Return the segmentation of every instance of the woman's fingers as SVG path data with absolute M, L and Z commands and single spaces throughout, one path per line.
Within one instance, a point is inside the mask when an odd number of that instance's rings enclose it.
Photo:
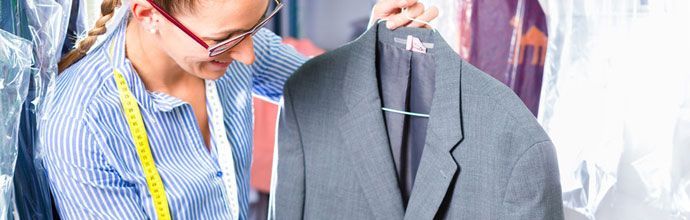
M 408 7 L 406 11 L 402 11 L 402 9 L 399 13 L 389 16 L 387 19 L 387 27 L 390 29 L 395 29 L 399 27 L 408 25 L 413 21 L 408 18 L 414 18 L 424 13 L 424 5 L 421 3 L 417 3 L 413 5 L 409 7 Z

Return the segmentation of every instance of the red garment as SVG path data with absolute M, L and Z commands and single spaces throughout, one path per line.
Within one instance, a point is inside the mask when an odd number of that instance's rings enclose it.
M 250 185 L 253 189 L 266 193 L 270 192 L 270 183 L 274 148 L 276 137 L 276 129 L 279 110 L 279 104 L 262 97 L 253 96 L 254 118 L 254 135 L 253 160 L 252 158 Z

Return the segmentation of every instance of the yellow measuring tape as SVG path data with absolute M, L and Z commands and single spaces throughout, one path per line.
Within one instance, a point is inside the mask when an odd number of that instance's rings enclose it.
M 127 85 L 123 75 L 118 70 L 114 70 L 114 75 L 119 92 L 119 95 L 130 130 L 132 137 L 135 142 L 136 149 L 143 169 L 146 180 L 154 205 L 158 219 L 166 220 L 170 220 L 171 218 L 168 202 L 163 184 L 153 159 L 152 153 L 149 145 L 148 138 L 143 121 L 142 115 L 140 111 L 136 100 L 133 96 Z

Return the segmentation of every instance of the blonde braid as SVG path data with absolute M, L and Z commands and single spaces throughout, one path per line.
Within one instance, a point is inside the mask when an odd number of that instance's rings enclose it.
M 58 64 L 58 69 L 59 73 L 60 73 L 79 60 L 85 56 L 88 51 L 96 41 L 97 37 L 105 33 L 106 31 L 106 23 L 114 16 L 115 8 L 120 5 L 120 0 L 104 0 L 101 5 L 101 16 L 96 22 L 94 27 L 88 33 L 87 37 L 82 40 L 78 43 L 77 47 L 64 56 Z

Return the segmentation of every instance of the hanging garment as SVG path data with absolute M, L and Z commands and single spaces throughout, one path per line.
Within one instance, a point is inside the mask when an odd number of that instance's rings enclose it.
M 0 29 L 4 30 L 12 34 L 17 34 L 17 22 L 18 18 L 16 2 L 7 0 L 9 1 L 0 1 L 0 18 L 2 18 L 0 21 Z
M 252 189 L 262 193 L 270 193 L 270 188 L 271 170 L 276 140 L 277 126 L 279 111 L 279 103 L 271 100 L 267 97 L 257 95 L 253 95 L 252 102 L 254 119 L 253 136 L 252 163 L 250 177 L 250 185 Z
M 0 115 L 3 115 L 0 119 L 0 155 L 0 216 L 6 217 L 12 216 L 14 199 L 13 192 L 13 180 L 18 151 L 18 142 L 19 124 L 22 111 L 22 107 L 27 96 L 31 71 L 31 43 L 28 41 L 6 31 L 0 29 Z
M 66 18 L 67 24 L 67 29 L 66 34 L 63 40 L 63 43 L 61 49 L 61 56 L 68 53 L 76 47 L 76 40 L 80 37 L 83 30 L 83 24 L 82 24 L 84 15 L 80 13 L 80 9 L 84 7 L 80 4 L 80 0 L 76 0 L 71 3 L 70 8 L 68 12 L 69 17 Z M 68 5 L 63 4 L 63 8 Z
M 460 32 L 460 54 L 470 63 L 489 74 L 512 89 L 532 112 L 536 116 L 538 111 L 547 43 L 548 39 L 545 16 L 537 0 L 514 0 L 502 1 L 480 0 L 461 0 L 460 5 L 460 17 L 458 17 Z
M 434 6 L 439 10 L 439 14 L 434 20 L 430 21 L 433 26 L 437 28 L 439 32 L 446 42 L 452 47 L 454 51 L 459 52 L 460 46 L 459 42 L 460 38 L 459 34 L 461 33 L 458 27 L 458 19 L 460 15 L 461 10 L 458 9 L 462 6 L 462 2 L 467 0 L 454 0 L 450 1 L 446 0 L 419 0 L 419 2 L 423 4 L 428 8 Z
M 60 55 L 60 50 L 67 28 L 67 21 L 72 0 L 11 0 L 18 8 L 18 35 L 32 42 L 33 62 L 27 97 L 22 109 L 19 130 L 18 155 L 14 181 L 17 210 L 18 216 L 22 219 L 53 219 L 54 213 L 52 207 L 48 181 L 45 175 L 45 170 L 40 156 L 41 152 L 40 144 L 36 136 L 38 128 L 42 122 L 42 109 L 44 101 L 53 84 L 53 80 L 57 74 L 57 65 Z
M 534 117 L 515 94 L 504 85 L 465 62 L 445 43 L 437 32 L 423 29 L 401 28 L 395 31 L 388 30 L 383 23 L 379 23 L 354 42 L 308 61 L 289 79 L 284 90 L 284 109 L 280 120 L 274 214 L 277 219 L 537 219 L 562 219 L 561 191 L 554 147 Z M 394 38 L 405 38 L 409 35 L 417 37 L 422 41 L 435 45 L 425 51 L 433 58 L 434 74 L 434 89 L 423 148 L 407 205 L 404 204 L 390 141 L 385 117 L 377 72 L 377 42 L 400 47 L 405 45 L 395 43 Z

